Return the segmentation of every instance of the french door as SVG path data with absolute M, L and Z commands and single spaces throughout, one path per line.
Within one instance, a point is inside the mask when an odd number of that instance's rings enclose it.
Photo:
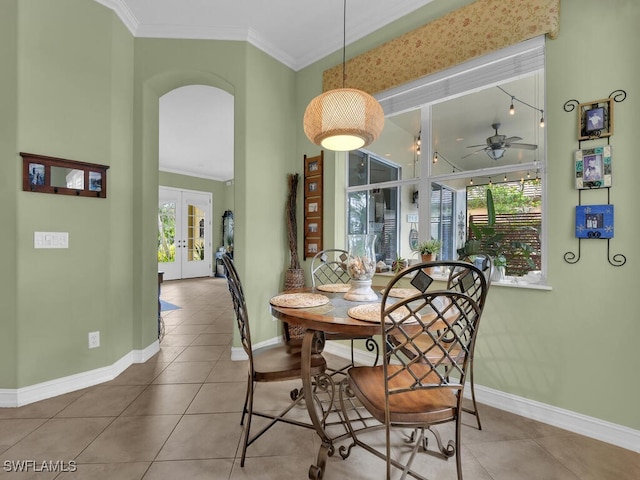
M 158 271 L 164 271 L 164 279 L 168 280 L 208 276 L 212 273 L 211 231 L 212 197 L 211 193 L 177 189 L 166 187 L 159 187 L 158 229 Z

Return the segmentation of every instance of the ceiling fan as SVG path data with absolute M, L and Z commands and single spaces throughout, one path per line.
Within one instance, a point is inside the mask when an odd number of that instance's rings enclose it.
M 485 151 L 490 158 L 497 160 L 503 157 L 508 148 L 515 148 L 529 150 L 533 150 L 537 149 L 537 145 L 533 144 L 519 143 L 513 143 L 523 139 L 517 136 L 508 137 L 498 134 L 498 130 L 502 124 L 499 123 L 495 123 L 491 125 L 496 134 L 486 139 L 486 145 L 474 145 L 466 147 L 471 148 L 483 147 L 461 158 L 464 158 L 473 155 L 482 151 Z

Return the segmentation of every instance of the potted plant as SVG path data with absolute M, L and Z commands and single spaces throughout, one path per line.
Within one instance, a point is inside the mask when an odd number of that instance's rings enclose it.
M 417 251 L 421 254 L 423 262 L 430 261 L 434 261 L 438 252 L 439 252 L 442 246 L 442 241 L 435 239 L 431 239 L 420 243 L 417 247 Z
M 494 270 L 492 276 L 492 280 L 497 281 L 504 279 L 507 262 L 505 255 L 501 253 L 497 253 L 492 259 Z
M 408 261 L 399 255 L 397 255 L 395 260 L 393 261 L 392 266 L 392 271 L 396 274 L 405 269 L 408 267 Z

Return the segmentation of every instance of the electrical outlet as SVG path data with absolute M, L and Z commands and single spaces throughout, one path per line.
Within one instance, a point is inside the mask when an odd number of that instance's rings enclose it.
M 88 348 L 90 349 L 100 347 L 100 333 L 101 332 L 98 331 L 94 332 L 89 332 L 88 335 Z

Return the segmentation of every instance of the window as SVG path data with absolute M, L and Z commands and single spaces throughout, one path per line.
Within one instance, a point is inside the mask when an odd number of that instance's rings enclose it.
M 399 181 L 402 173 L 402 167 L 364 152 L 350 152 L 348 161 L 347 216 L 347 234 L 377 234 L 375 250 L 377 255 L 377 261 L 381 260 L 390 265 L 399 254 L 400 200 L 401 185 Z
M 386 115 L 385 131 L 372 146 L 371 158 L 384 158 L 407 170 L 406 163 L 395 156 L 413 152 L 415 173 L 412 179 L 405 178 L 397 183 L 402 210 L 396 211 L 398 251 L 404 252 L 405 228 L 418 230 L 420 242 L 433 237 L 444 241 L 440 258 L 455 259 L 468 240 L 479 240 L 483 248 L 506 257 L 508 281 L 524 285 L 529 280 L 521 278 L 533 270 L 544 272 L 545 231 L 544 227 L 546 136 L 540 120 L 544 110 L 545 87 L 544 72 L 544 37 L 539 37 L 377 95 Z M 495 221 L 487 215 L 486 191 L 492 189 L 496 211 Z M 400 138 L 401 132 L 403 149 L 392 150 L 389 137 Z M 423 151 L 417 154 L 415 142 L 420 137 Z M 409 200 L 413 193 L 419 193 L 416 206 Z M 492 228 L 497 236 L 488 235 Z M 513 103 L 516 112 L 509 112 Z M 382 188 L 392 187 L 385 183 Z

